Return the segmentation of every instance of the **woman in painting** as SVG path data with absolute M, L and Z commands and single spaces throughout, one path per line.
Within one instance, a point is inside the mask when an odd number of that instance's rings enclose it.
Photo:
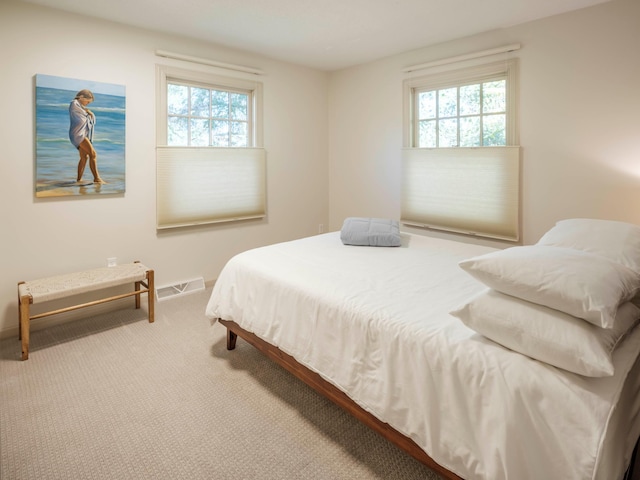
M 95 99 L 91 91 L 85 89 L 78 92 L 69 107 L 70 121 L 69 137 L 72 144 L 78 149 L 80 158 L 78 163 L 77 182 L 81 181 L 87 161 L 89 159 L 89 166 L 94 178 L 94 183 L 98 183 L 102 184 L 106 182 L 100 178 L 97 167 L 97 154 L 92 144 L 94 126 L 96 121 L 95 116 L 90 110 L 85 107 Z

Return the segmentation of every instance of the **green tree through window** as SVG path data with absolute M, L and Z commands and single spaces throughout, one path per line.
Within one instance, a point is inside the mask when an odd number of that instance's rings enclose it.
M 167 145 L 172 146 L 206 146 L 229 147 L 246 147 L 250 145 L 249 129 L 250 111 L 249 93 L 239 92 L 174 83 L 167 83 Z
M 507 106 L 506 79 L 489 81 L 438 89 L 416 90 L 417 110 L 417 141 L 415 146 L 425 148 L 497 146 L 506 146 L 506 124 Z

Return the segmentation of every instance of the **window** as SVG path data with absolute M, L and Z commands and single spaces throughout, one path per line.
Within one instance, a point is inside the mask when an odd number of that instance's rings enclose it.
M 236 91 L 220 88 L 211 88 L 168 81 L 167 86 L 167 144 L 171 146 L 206 146 L 229 147 L 250 147 L 251 131 L 251 91 Z
M 404 126 L 405 146 L 403 154 L 402 205 L 401 219 L 405 224 L 514 241 L 519 239 L 519 216 L 520 150 L 517 144 L 516 102 L 517 94 L 517 58 L 506 61 L 498 62 L 409 79 L 404 82 L 405 116 Z
M 185 70 L 158 65 L 157 72 L 158 118 L 157 123 L 157 225 L 158 229 L 265 217 L 266 213 L 266 167 L 261 135 L 261 82 Z
M 517 145 L 517 58 L 506 61 L 498 62 L 408 79 L 404 83 L 405 113 L 405 147 L 428 148 L 471 147 Z
M 469 147 L 506 145 L 506 79 L 500 78 L 495 80 L 437 89 L 416 89 L 415 94 L 416 107 L 417 147 Z

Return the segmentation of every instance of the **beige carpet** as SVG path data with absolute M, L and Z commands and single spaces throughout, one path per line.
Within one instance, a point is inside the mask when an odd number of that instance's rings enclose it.
M 29 361 L 20 361 L 20 345 L 17 339 L 5 339 L 0 342 L 0 480 L 181 479 L 371 479 L 434 480 L 440 477 L 329 402 L 240 339 L 235 352 L 226 351 L 223 326 L 213 325 L 203 316 L 210 290 L 157 303 L 155 324 L 148 324 L 145 310 L 126 309 L 32 332 Z

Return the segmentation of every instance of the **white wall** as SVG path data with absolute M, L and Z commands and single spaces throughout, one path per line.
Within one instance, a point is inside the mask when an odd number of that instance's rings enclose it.
M 120 263 L 138 260 L 155 269 L 157 286 L 202 276 L 208 281 L 215 279 L 225 262 L 235 253 L 255 246 L 316 234 L 320 223 L 328 224 L 327 113 L 327 73 L 277 62 L 261 57 L 208 44 L 131 28 L 23 3 L 3 0 L 0 4 L 0 50 L 2 61 L 0 80 L 0 100 L 4 113 L 0 118 L 0 177 L 1 246 L 0 251 L 0 336 L 17 333 L 17 282 L 71 271 L 106 266 L 106 257 L 117 257 Z M 157 49 L 165 50 L 263 69 L 267 74 L 259 78 L 264 84 L 264 139 L 268 165 L 268 216 L 267 220 L 157 232 L 155 226 L 155 63 L 182 66 L 186 64 L 156 57 L 154 53 Z M 126 193 L 122 195 L 100 195 L 43 199 L 34 197 L 35 144 L 34 79 L 36 73 L 126 85 Z M 225 74 L 233 73 L 208 67 L 193 67 Z M 34 330 L 49 320 L 34 321 Z
M 400 213 L 400 149 L 402 145 L 402 81 L 410 75 L 401 73 L 404 67 L 520 42 L 523 48 L 514 54 L 520 58 L 520 142 L 523 154 L 522 218 L 524 243 L 533 243 L 559 219 L 571 217 L 590 217 L 614 219 L 640 224 L 640 27 L 640 3 L 636 0 L 615 0 L 598 6 L 413 51 L 334 73 L 330 77 L 329 135 L 330 191 L 330 228 L 339 228 L 345 217 L 356 215 L 398 218 Z
M 5 113 L 0 119 L 1 173 L 0 208 L 2 223 L 0 278 L 0 335 L 17 332 L 16 283 L 21 280 L 103 265 L 107 257 L 116 256 L 121 261 L 140 260 L 155 268 L 159 285 L 199 276 L 212 281 L 230 255 L 254 246 L 315 234 L 320 222 L 328 229 L 339 229 L 345 217 L 354 215 L 398 217 L 400 209 L 400 150 L 402 143 L 402 67 L 517 42 L 524 46 L 516 55 L 520 58 L 520 143 L 523 148 L 523 243 L 533 243 L 558 219 L 578 216 L 616 219 L 640 224 L 640 23 L 640 1 L 620 0 L 574 12 L 410 52 L 328 74 L 213 45 L 112 24 L 13 1 L 0 1 L 0 51 L 3 63 L 0 78 L 0 101 Z M 268 220 L 188 229 L 157 233 L 155 227 L 155 78 L 156 48 L 264 69 L 265 144 L 268 154 Z M 34 75 L 38 73 L 122 84 L 127 88 L 127 192 L 124 196 L 81 198 L 35 199 L 33 191 L 34 167 Z

